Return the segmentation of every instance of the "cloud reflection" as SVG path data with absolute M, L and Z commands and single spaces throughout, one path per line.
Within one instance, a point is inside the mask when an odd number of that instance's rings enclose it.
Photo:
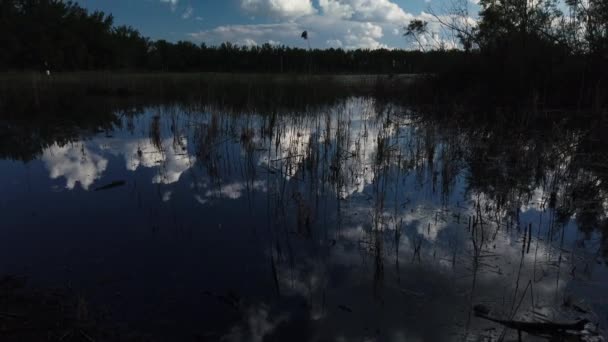
M 108 160 L 100 155 L 90 150 L 84 142 L 80 142 L 61 146 L 55 144 L 44 150 L 41 158 L 49 172 L 50 178 L 55 179 L 62 177 L 66 178 L 66 189 L 74 190 L 77 182 L 84 190 L 88 190 L 93 183 L 100 178 L 108 165 Z
M 62 177 L 66 178 L 66 188 L 72 190 L 79 184 L 84 190 L 88 190 L 97 180 L 101 179 L 109 164 L 108 158 L 104 154 L 116 155 L 124 157 L 126 170 L 135 171 L 139 168 L 158 168 L 158 173 L 152 179 L 153 184 L 172 184 L 178 182 L 182 174 L 193 166 L 197 158 L 187 153 L 187 141 L 183 138 L 177 143 L 172 139 L 164 139 L 160 149 L 156 147 L 147 139 L 117 139 L 99 138 L 88 141 L 81 141 L 61 146 L 55 144 L 44 150 L 41 158 L 49 172 L 49 178 L 56 179 Z M 170 195 L 166 195 L 166 200 L 170 200 Z
M 136 171 L 139 167 L 148 168 L 159 168 L 159 173 L 151 180 L 155 184 L 172 184 L 177 182 L 183 173 L 192 167 L 196 161 L 196 157 L 188 154 L 187 149 L 188 144 L 186 138 L 181 138 L 176 142 L 173 138 L 162 139 L 160 147 L 155 146 L 149 139 L 121 139 L 109 142 L 104 145 L 109 152 L 116 155 L 122 155 L 125 159 L 126 165 L 126 169 L 130 171 Z

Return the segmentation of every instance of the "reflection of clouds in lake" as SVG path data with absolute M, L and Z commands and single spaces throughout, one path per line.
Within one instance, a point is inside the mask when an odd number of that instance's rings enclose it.
M 529 201 L 522 201 L 520 211 L 525 213 L 530 210 L 540 210 L 543 205 L 547 202 L 548 196 L 544 188 L 539 186 L 533 190 L 530 194 Z
M 295 123 L 288 123 L 280 134 L 280 139 L 270 147 L 270 152 L 271 158 L 269 159 L 267 154 L 261 155 L 258 164 L 277 169 L 281 171 L 286 179 L 292 179 L 300 169 L 306 159 L 308 149 L 308 145 L 312 136 L 312 131 L 310 127 L 299 125 Z
M 233 200 L 241 198 L 244 192 L 249 191 L 266 191 L 266 183 L 263 181 L 255 181 L 250 184 L 243 182 L 238 182 L 220 185 L 218 189 L 212 190 L 208 190 L 205 195 L 207 197 L 218 197 L 230 199 L 234 199 Z
M 367 185 L 372 184 L 375 177 L 373 165 L 377 151 L 378 143 L 376 137 L 378 133 L 377 128 L 372 126 L 367 128 L 368 132 L 365 136 L 362 131 L 356 130 L 351 131 L 351 136 L 348 140 L 350 143 L 347 150 L 351 153 L 350 157 L 343 160 L 342 168 L 345 181 L 340 190 L 340 194 L 344 198 L 348 197 L 356 193 L 362 193 Z
M 525 290 L 528 282 L 533 281 L 535 311 L 546 311 L 547 307 L 558 307 L 570 280 L 571 260 L 545 241 L 533 239 L 530 251 L 523 254 L 523 267 L 519 268 L 522 257 L 522 238 L 517 232 L 501 230 L 494 236 L 497 226 L 487 218 L 485 225 L 487 242 L 484 246 L 476 278 L 472 275 L 474 262 L 470 235 L 465 222 L 438 223 L 438 232 L 428 236 L 426 231 L 429 219 L 421 223 L 421 217 L 435 217 L 421 205 L 418 213 L 402 215 L 410 224 L 404 228 L 397 251 L 394 244 L 395 236 L 390 224 L 379 232 L 371 229 L 373 218 L 362 213 L 355 219 L 348 212 L 338 233 L 337 244 L 329 244 L 327 258 L 317 259 L 313 248 L 308 255 L 300 249 L 294 266 L 285 261 L 277 267 L 282 294 L 300 296 L 307 301 L 311 320 L 322 319 L 323 324 L 332 327 L 331 334 L 344 335 L 347 341 L 351 330 L 342 326 L 340 314 L 352 317 L 350 326 L 354 320 L 363 319 L 362 324 L 379 324 L 373 316 L 375 295 L 392 299 L 382 304 L 382 317 L 402 317 L 403 306 L 420 307 L 416 314 L 416 322 L 432 321 L 434 325 L 444 325 L 455 329 L 465 323 L 467 311 L 472 303 L 489 303 L 498 314 L 523 298 L 523 304 L 518 311 L 518 320 L 530 312 L 530 289 Z M 425 324 L 405 323 L 400 319 L 382 319 L 383 333 L 389 336 L 420 334 L 427 336 L 422 340 L 451 340 L 444 338 L 434 339 L 427 335 Z M 425 235 L 426 240 L 420 261 L 412 259 L 414 246 L 411 235 Z M 487 328 L 487 322 L 474 320 L 470 328 L 473 336 Z M 564 320 L 564 313 L 556 310 L 550 320 Z M 336 306 L 344 304 L 354 311 L 346 313 Z M 359 308 L 367 308 L 371 312 L 359 315 Z M 399 265 L 394 264 L 398 253 Z M 341 274 L 337 280 L 332 274 Z M 376 281 L 380 289 L 376 292 Z
M 151 143 L 149 139 L 118 139 L 105 137 L 88 141 L 83 141 L 61 146 L 55 144 L 44 150 L 41 159 L 45 164 L 52 179 L 63 177 L 67 179 L 66 189 L 74 189 L 77 182 L 87 191 L 95 181 L 101 178 L 103 173 L 108 168 L 108 159 L 103 156 L 103 152 L 115 155 L 122 155 L 125 159 L 127 171 L 136 171 L 139 167 L 150 168 L 158 168 L 158 174 L 153 177 L 152 182 L 156 184 L 169 184 L 176 183 L 180 178 L 182 174 L 194 165 L 196 158 L 187 153 L 187 139 L 181 138 L 176 141 L 172 138 L 163 140 L 160 150 Z M 170 194 L 166 194 L 163 199 L 170 200 Z
M 255 305 L 247 309 L 243 313 L 243 317 L 242 322 L 233 327 L 228 334 L 224 335 L 221 339 L 223 341 L 246 341 L 259 342 L 264 341 L 266 337 L 274 333 L 277 328 L 281 323 L 285 322 L 288 318 L 287 314 L 274 315 L 270 312 L 270 308 L 263 304 Z
M 321 263 L 308 259 L 303 259 L 304 261 L 299 264 L 297 268 L 294 269 L 280 268 L 278 274 L 279 287 L 284 294 L 290 296 L 298 296 L 310 299 L 315 298 L 320 299 L 320 295 L 328 285 L 330 276 L 327 268 Z M 324 318 L 326 314 L 325 309 L 319 300 L 311 300 L 309 303 L 309 318 L 315 322 Z
M 439 233 L 443 230 L 449 227 L 448 222 L 445 222 L 442 216 L 439 216 L 435 208 L 423 205 L 419 205 L 414 210 L 406 212 L 402 218 L 405 225 L 415 225 L 417 233 L 429 241 L 433 241 L 437 240 Z M 437 215 L 440 217 L 436 220 Z
M 151 181 L 156 184 L 169 184 L 176 183 L 184 172 L 191 168 L 197 159 L 193 156 L 189 155 L 187 151 L 187 141 L 183 138 L 178 139 L 177 144 L 173 138 L 168 138 L 161 141 L 161 149 L 157 148 L 149 139 L 141 139 L 123 139 L 108 141 L 102 144 L 102 148 L 108 149 L 112 154 L 124 156 L 127 170 L 136 171 L 139 167 L 150 168 L 158 168 L 159 172 Z
M 226 184 L 222 184 L 215 186 L 211 186 L 205 181 L 200 181 L 197 183 L 190 184 L 190 188 L 194 191 L 204 190 L 204 195 L 196 192 L 193 196 L 196 201 L 201 205 L 206 205 L 214 201 L 219 199 L 236 200 L 242 198 L 243 194 L 250 192 L 267 192 L 266 182 L 258 180 L 251 182 L 234 182 Z
M 83 189 L 88 190 L 93 183 L 102 176 L 102 174 L 106 169 L 108 164 L 108 160 L 93 152 L 82 142 L 61 146 L 55 144 L 44 150 L 41 158 L 49 171 L 50 178 L 55 179 L 61 177 L 65 177 L 67 181 L 66 188 L 71 190 L 75 188 L 76 183 L 79 183 Z
M 140 166 L 147 168 L 159 167 L 159 173 L 153 179 L 153 183 L 171 184 L 178 181 L 182 173 L 189 169 L 195 163 L 195 157 L 188 155 L 186 151 L 187 142 L 183 139 L 180 144 L 175 145 L 173 139 L 164 139 L 161 144 L 162 150 L 159 150 L 149 139 L 142 139 L 137 141 L 125 143 L 122 149 L 122 153 L 126 161 L 127 169 L 134 171 Z
M 353 340 L 362 331 L 354 331 L 351 326 L 371 325 L 369 340 L 442 340 L 426 333 L 438 326 L 460 329 L 471 305 L 480 302 L 495 304 L 499 309 L 509 308 L 514 299 L 525 299 L 520 311 L 525 312 L 530 306 L 522 292 L 529 281 L 534 280 L 535 310 L 541 311 L 568 290 L 574 256 L 563 253 L 545 238 L 550 219 L 540 231 L 534 226 L 534 239 L 529 253 L 524 253 L 521 271 L 523 236 L 511 222 L 512 215 L 524 213 L 522 226 L 543 213 L 539 205 L 549 199 L 551 190 L 536 187 L 538 182 L 513 189 L 504 201 L 495 194 L 503 189 L 467 188 L 462 173 L 449 198 L 440 197 L 434 176 L 444 180 L 444 162 L 453 156 L 441 157 L 441 147 L 424 128 L 395 128 L 387 121 L 367 116 L 358 108 L 348 109 L 357 103 L 333 110 L 327 123 L 324 117 L 302 117 L 287 115 L 278 118 L 271 141 L 266 126 L 248 118 L 221 116 L 216 133 L 211 129 L 200 137 L 190 133 L 192 146 L 209 135 L 205 143 L 207 157 L 196 148 L 199 158 L 188 155 L 186 139 L 158 139 L 155 146 L 147 136 L 95 139 L 84 146 L 88 160 L 79 161 L 79 147 L 70 150 L 54 147 L 45 154 L 66 159 L 57 169 L 45 158 L 52 177 L 66 176 L 70 189 L 79 181 L 86 190 L 105 171 L 107 163 L 95 146 L 100 146 L 106 157 L 112 154 L 123 175 L 127 171 L 141 171 L 136 177 L 153 177 L 153 183 L 175 183 L 198 160 L 202 167 L 188 172 L 185 186 L 156 186 L 164 201 L 178 201 L 173 210 L 190 210 L 194 206 L 221 219 L 226 207 L 237 215 L 246 210 L 237 200 L 254 202 L 247 209 L 262 210 L 265 204 L 278 234 L 259 235 L 272 241 L 271 251 L 265 249 L 262 271 L 255 274 L 263 279 L 265 297 L 277 282 L 283 300 L 304 302 L 302 313 L 315 327 L 325 327 L 328 340 Z M 272 301 L 268 305 L 238 306 L 243 320 L 232 327 L 222 340 L 232 341 L 269 339 L 284 329 L 283 323 L 292 324 L 281 313 L 286 304 Z M 477 266 L 468 219 L 479 214 L 484 216 L 483 224 L 485 243 Z M 294 229 L 301 213 L 310 216 L 305 234 Z M 261 299 L 253 290 L 248 304 Z M 382 337 L 374 335 L 375 326 L 382 327 Z M 378 159 L 379 143 L 387 147 Z M 277 278 L 270 272 L 270 257 Z M 473 321 L 472 330 L 482 323 Z M 604 209 L 608 210 L 608 202 L 602 202 Z M 180 196 L 189 190 L 191 196 Z
M 384 126 L 376 121 L 376 113 L 370 101 L 355 98 L 351 98 L 342 105 L 332 109 L 327 118 L 320 116 L 313 120 L 289 116 L 281 118 L 277 126 L 274 141 L 266 147 L 270 153 L 260 154 L 258 164 L 277 172 L 289 180 L 305 169 L 316 168 L 321 175 L 322 171 L 337 172 L 336 177 L 341 179 L 339 188 L 332 187 L 332 191 L 337 191 L 343 199 L 355 194 L 363 192 L 366 186 L 372 184 L 375 174 L 373 165 L 376 159 L 378 144 L 378 137 L 381 133 L 390 139 L 395 133 L 395 129 L 391 126 Z

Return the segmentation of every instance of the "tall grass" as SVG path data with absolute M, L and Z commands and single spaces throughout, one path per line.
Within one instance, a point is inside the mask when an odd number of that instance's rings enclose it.
M 0 111 L 5 112 L 31 110 L 50 112 L 55 108 L 74 106 L 76 102 L 95 105 L 99 98 L 127 101 L 140 101 L 165 103 L 171 101 L 215 103 L 243 108 L 250 107 L 265 108 L 280 105 L 301 107 L 333 102 L 341 98 L 354 95 L 369 95 L 376 91 L 399 88 L 397 84 L 411 84 L 411 78 L 390 78 L 383 76 L 366 76 L 288 75 L 208 73 L 126 73 L 104 72 L 79 72 L 77 73 L 56 73 L 49 77 L 39 73 L 8 73 L 0 74 Z

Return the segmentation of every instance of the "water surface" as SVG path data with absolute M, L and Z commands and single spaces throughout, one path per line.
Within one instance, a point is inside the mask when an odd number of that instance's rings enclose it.
M 221 106 L 154 106 L 114 112 L 101 124 L 78 128 L 64 122 L 53 122 L 49 127 L 32 129 L 23 123 L 4 123 L 10 133 L 22 132 L 10 147 L 6 145 L 0 165 L 0 274 L 24 274 L 39 286 L 69 287 L 109 313 L 113 320 L 164 339 L 248 341 L 440 341 L 512 338 L 517 334 L 473 315 L 473 305 L 484 304 L 498 317 L 535 321 L 564 321 L 586 318 L 604 325 L 608 320 L 608 309 L 603 295 L 608 287 L 603 233 L 608 208 L 602 175 L 580 164 L 581 131 L 510 133 L 495 128 L 426 119 L 414 110 L 366 98 L 351 98 L 332 104 L 301 110 L 237 111 Z

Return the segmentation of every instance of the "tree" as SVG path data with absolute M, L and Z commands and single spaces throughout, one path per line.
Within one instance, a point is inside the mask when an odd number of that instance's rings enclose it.
M 592 55 L 608 57 L 608 3 L 604 0 L 567 0 L 566 2 L 570 9 L 571 15 L 569 29 L 573 44 L 579 44 Z
M 404 36 L 413 39 L 418 45 L 421 51 L 425 51 L 425 45 L 422 40 L 424 35 L 428 34 L 428 22 L 416 19 L 411 21 L 405 29 Z

